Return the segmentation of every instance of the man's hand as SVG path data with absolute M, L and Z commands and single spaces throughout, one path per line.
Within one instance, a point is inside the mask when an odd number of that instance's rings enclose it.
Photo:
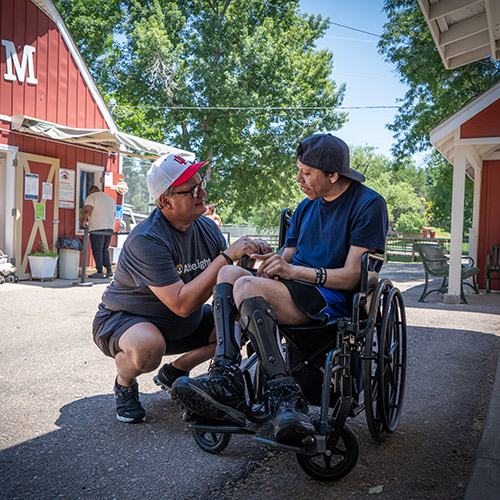
M 262 255 L 256 254 L 249 256 L 253 259 L 259 260 L 262 262 L 257 271 L 257 276 L 268 277 L 274 279 L 293 279 L 293 272 L 294 266 L 288 263 L 279 255 L 273 252 L 269 252 Z
M 259 248 L 257 244 L 251 239 L 247 237 L 242 237 L 228 247 L 224 252 L 234 261 L 241 259 L 245 255 L 249 255 L 253 253 L 258 252 Z
M 263 240 L 259 238 L 253 239 L 246 237 L 241 237 L 234 243 L 228 247 L 224 252 L 234 261 L 241 259 L 244 255 L 259 254 L 265 252 L 269 252 L 271 248 L 268 243 Z

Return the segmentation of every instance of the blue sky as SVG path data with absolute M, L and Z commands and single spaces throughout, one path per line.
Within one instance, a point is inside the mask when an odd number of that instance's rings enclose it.
M 346 90 L 343 106 L 398 106 L 397 100 L 403 98 L 407 90 L 406 86 L 400 83 L 392 65 L 385 62 L 377 50 L 377 37 L 355 31 L 334 25 L 330 25 L 325 37 L 318 41 L 317 48 L 327 48 L 334 53 L 334 69 L 332 77 L 337 84 L 346 83 Z M 386 21 L 382 0 L 300 0 L 300 13 L 321 14 L 324 18 L 329 17 L 332 22 L 380 35 L 383 31 L 383 26 Z M 385 126 L 392 122 L 397 109 L 358 109 L 349 111 L 349 121 L 336 133 L 350 145 L 357 146 L 367 145 L 375 147 L 377 153 L 390 156 L 390 149 L 394 141 L 392 134 Z

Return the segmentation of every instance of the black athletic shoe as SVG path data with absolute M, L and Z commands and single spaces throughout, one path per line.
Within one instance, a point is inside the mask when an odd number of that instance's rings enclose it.
M 166 391 L 170 390 L 173 384 L 179 377 L 184 376 L 189 376 L 189 372 L 177 369 L 170 364 L 166 363 L 159 371 L 157 375 L 153 379 L 154 383 L 159 386 L 162 390 Z
M 108 270 L 106 273 L 106 278 L 111 278 L 113 277 L 113 273 L 112 270 Z
M 103 279 L 105 277 L 103 273 L 96 272 L 94 273 L 89 275 L 88 277 L 94 279 Z
M 130 387 L 120 386 L 115 379 L 114 393 L 116 405 L 116 417 L 119 421 L 127 423 L 138 423 L 145 420 L 145 412 L 139 400 L 138 385 L 137 383 Z
M 208 375 L 195 379 L 181 377 L 176 380 L 172 387 L 172 397 L 185 409 L 193 414 L 195 418 L 201 418 L 220 425 L 226 425 L 245 426 L 245 415 L 237 409 L 245 400 L 245 386 L 243 376 L 239 368 L 234 365 L 224 365 L 216 363 L 210 369 Z
M 268 383 L 271 406 L 275 415 L 274 426 L 275 439 L 278 442 L 286 444 L 300 444 L 302 438 L 315 433 L 315 429 L 311 420 L 307 414 L 308 410 L 308 406 L 299 386 L 294 381 L 290 376 L 286 378 L 274 380 Z

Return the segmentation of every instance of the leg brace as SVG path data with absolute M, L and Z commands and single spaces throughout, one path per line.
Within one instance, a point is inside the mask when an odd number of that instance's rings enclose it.
M 281 349 L 278 343 L 276 334 L 277 320 L 273 309 L 263 297 L 258 296 L 245 299 L 240 306 L 240 323 L 250 339 L 262 363 L 263 370 L 268 380 L 282 376 L 287 376 L 287 371 L 285 362 L 282 356 Z
M 229 283 L 219 283 L 214 288 L 214 317 L 217 342 L 215 354 L 215 361 L 219 362 L 224 360 L 239 363 L 241 362 L 240 347 L 235 338 L 235 319 L 237 315 L 237 309 L 234 302 L 233 295 L 233 286 Z

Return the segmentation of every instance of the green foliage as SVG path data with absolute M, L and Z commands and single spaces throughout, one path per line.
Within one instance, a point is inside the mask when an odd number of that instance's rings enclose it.
M 150 166 L 150 162 L 128 157 L 124 157 L 123 162 L 123 166 L 124 180 L 127 184 L 129 190 L 126 194 L 125 199 L 126 203 L 132 205 L 134 208 L 134 212 L 146 214 L 150 213 L 149 206 L 149 195 L 146 181 L 147 171 Z
M 425 223 L 425 201 L 422 196 L 426 189 L 425 182 L 425 172 L 416 168 L 413 162 L 409 160 L 405 162 L 395 162 L 381 155 L 374 154 L 374 148 L 368 147 L 356 147 L 351 149 L 351 167 L 366 175 L 366 185 L 379 193 L 385 198 L 388 209 L 390 230 L 405 233 L 415 233 L 420 231 Z
M 451 231 L 451 211 L 452 199 L 453 167 L 436 150 L 429 156 L 428 165 L 428 169 L 431 181 L 431 185 L 429 188 L 429 197 L 431 201 L 428 206 L 427 213 L 430 223 L 440 227 L 447 231 Z M 465 190 L 464 211 L 464 227 L 467 231 L 472 224 L 473 200 L 473 191 L 474 189 L 473 182 L 466 176 Z
M 52 249 L 52 250 L 48 248 L 45 244 L 41 243 L 40 243 L 35 250 L 28 255 L 33 256 L 50 257 L 54 258 L 58 256 L 58 253 Z
M 384 27 L 384 32 L 378 46 L 380 52 L 387 61 L 394 64 L 403 83 L 410 87 L 401 103 L 396 119 L 388 128 L 394 132 L 397 142 L 392 152 L 399 157 L 429 148 L 429 131 L 475 96 L 489 88 L 500 80 L 500 63 L 490 58 L 475 62 L 453 70 L 446 70 L 436 48 L 425 20 L 416 0 L 385 0 L 384 7 L 388 20 Z
M 105 4 L 104 14 L 115 1 L 93 2 L 72 2 L 57 0 L 56 4 L 64 7 L 64 17 L 106 98 L 114 98 L 118 104 L 115 114 L 119 127 L 127 132 L 196 152 L 198 159 L 211 159 L 209 198 L 220 200 L 221 212 L 228 210 L 233 218 L 251 213 L 264 225 L 275 225 L 280 208 L 296 198 L 294 153 L 299 140 L 318 131 L 335 131 L 345 122 L 346 114 L 335 110 L 343 103 L 344 86 L 337 87 L 330 77 L 333 69 L 333 58 L 331 52 L 315 49 L 315 41 L 325 33 L 328 25 L 320 16 L 303 17 L 297 13 L 298 0 L 271 0 L 264 2 L 245 2 L 241 0 L 188 0 L 181 2 L 170 0 L 121 0 L 106 39 L 81 28 L 84 16 L 92 17 L 92 23 L 105 26 L 107 22 L 93 6 Z M 291 107 L 320 107 L 329 109 L 288 110 Z M 207 109 L 210 107 L 267 109 Z

